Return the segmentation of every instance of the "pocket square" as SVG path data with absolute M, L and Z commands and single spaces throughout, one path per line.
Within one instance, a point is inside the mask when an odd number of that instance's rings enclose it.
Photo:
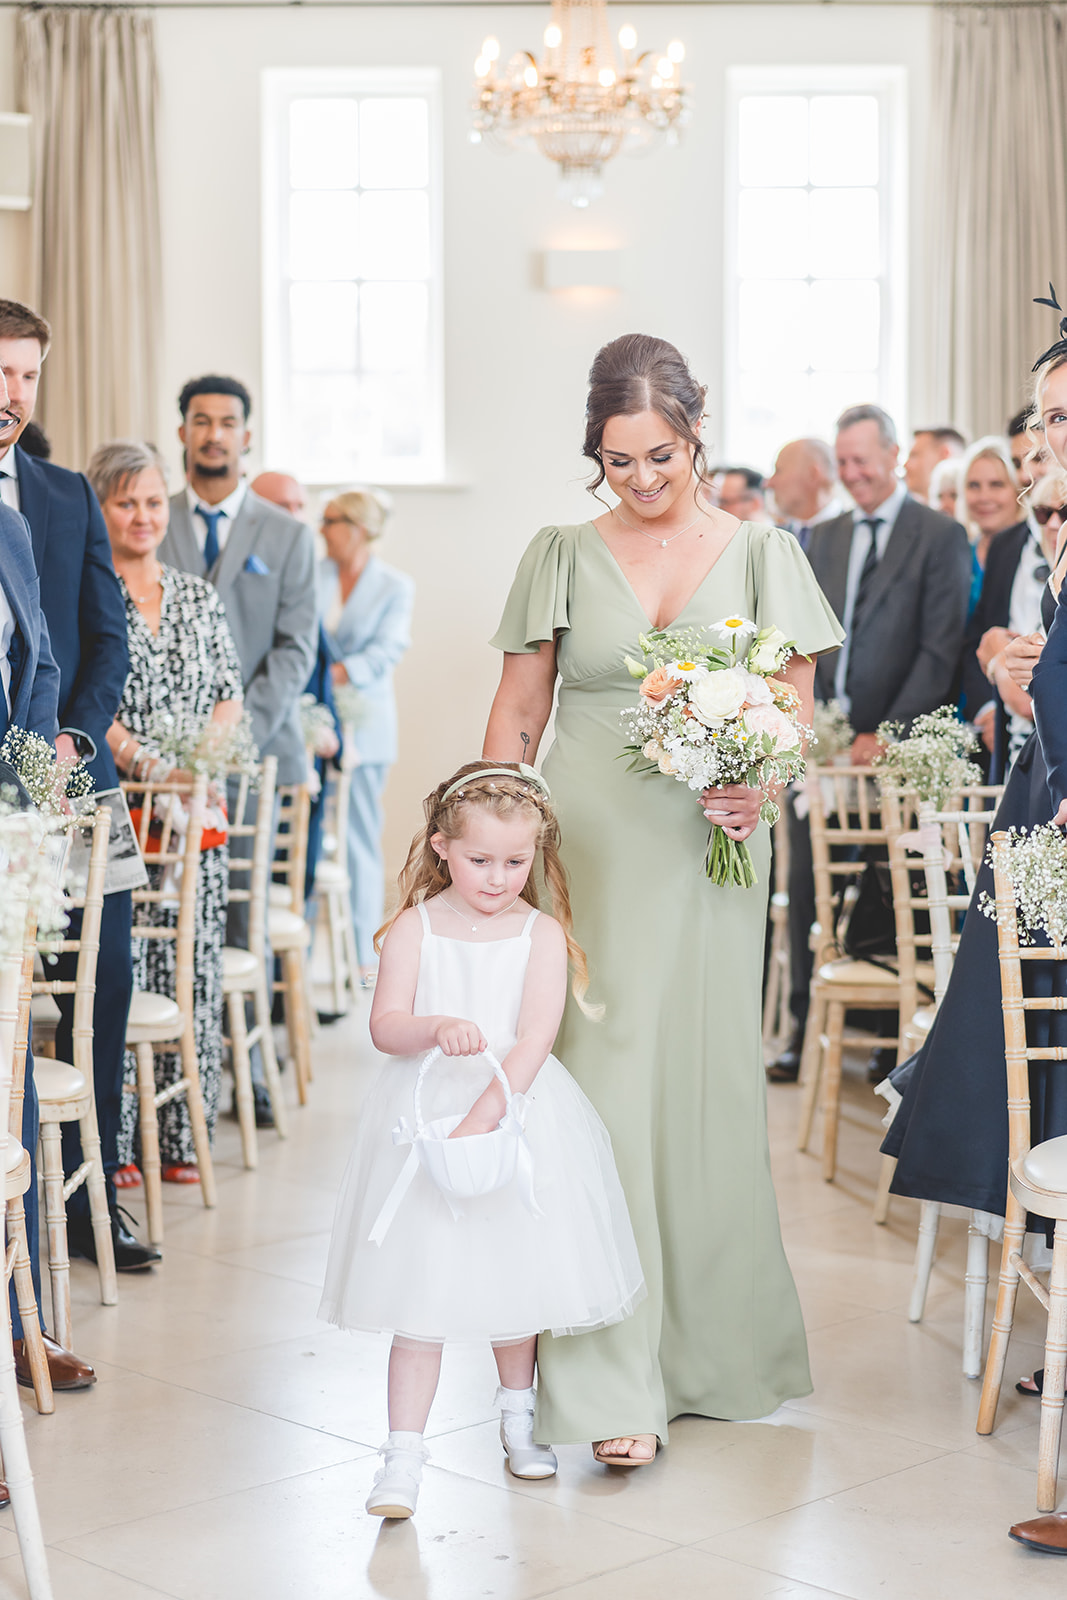
M 244 569 L 245 571 L 258 575 L 270 575 L 270 569 L 262 559 L 254 553 L 247 558 Z

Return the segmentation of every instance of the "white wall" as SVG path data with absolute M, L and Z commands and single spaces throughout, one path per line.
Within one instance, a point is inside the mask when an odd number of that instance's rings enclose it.
M 719 428 L 725 72 L 734 64 L 891 63 L 909 70 L 913 262 L 919 259 L 929 11 L 911 6 L 613 6 L 613 21 L 632 20 L 643 43 L 660 48 L 676 35 L 688 44 L 685 78 L 693 85 L 693 117 L 682 146 L 610 164 L 604 197 L 584 215 L 558 201 L 552 166 L 537 156 L 471 146 L 467 138 L 473 60 L 483 35 L 496 32 L 505 51 L 539 45 L 546 7 L 235 11 L 156 12 L 162 100 L 160 133 L 166 312 L 158 428 L 161 445 L 173 438 L 176 394 L 184 378 L 203 370 L 233 371 L 258 391 L 260 380 L 260 74 L 263 68 L 299 65 L 437 65 L 444 83 L 447 442 L 451 488 L 400 491 L 383 555 L 418 579 L 415 645 L 399 672 L 403 754 L 391 790 L 388 843 L 394 862 L 419 819 L 419 797 L 457 763 L 477 753 L 499 661 L 487 647 L 519 552 L 540 525 L 588 516 L 580 452 L 585 375 L 596 347 L 623 331 L 650 331 L 679 343 L 711 389 L 710 440 Z M 534 252 L 593 244 L 623 249 L 624 289 L 550 294 L 535 286 Z M 18 289 L 25 279 L 25 229 L 0 218 L 0 282 Z M 0 12 L 0 108 L 13 104 L 7 41 L 15 29 L 11 12 Z M 921 352 L 921 324 L 913 298 L 913 355 Z M 922 373 L 914 362 L 913 394 L 921 394 Z

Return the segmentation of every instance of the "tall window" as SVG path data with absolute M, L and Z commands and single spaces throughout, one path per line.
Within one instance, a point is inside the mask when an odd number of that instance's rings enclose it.
M 402 483 L 433 481 L 443 474 L 443 447 L 437 107 L 440 75 L 432 69 L 271 70 L 264 74 L 264 424 L 266 460 L 289 468 L 314 485 L 357 480 Z
M 727 316 L 725 346 L 724 443 L 729 460 L 766 469 L 786 439 L 812 434 L 830 438 L 836 416 L 849 404 L 876 401 L 894 414 L 901 427 L 905 349 L 905 213 L 900 193 L 904 178 L 904 69 L 738 69 L 730 73 L 726 249 Z

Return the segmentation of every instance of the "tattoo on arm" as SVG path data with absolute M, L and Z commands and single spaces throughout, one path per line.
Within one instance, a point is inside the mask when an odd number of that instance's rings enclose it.
M 524 731 L 520 731 L 520 737 L 522 741 L 524 749 L 524 755 L 523 760 L 528 762 L 530 743 L 530 736 Z

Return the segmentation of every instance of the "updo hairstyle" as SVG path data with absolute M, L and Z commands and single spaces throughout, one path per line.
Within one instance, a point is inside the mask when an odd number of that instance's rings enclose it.
M 708 390 L 697 383 L 681 353 L 669 342 L 648 335 L 630 334 L 613 340 L 599 350 L 590 369 L 583 454 L 594 463 L 598 474 L 587 487 L 594 497 L 605 478 L 602 456 L 602 442 L 605 425 L 612 416 L 633 416 L 649 410 L 658 414 L 692 449 L 694 470 L 699 482 L 708 482 L 706 457 L 699 431 Z

